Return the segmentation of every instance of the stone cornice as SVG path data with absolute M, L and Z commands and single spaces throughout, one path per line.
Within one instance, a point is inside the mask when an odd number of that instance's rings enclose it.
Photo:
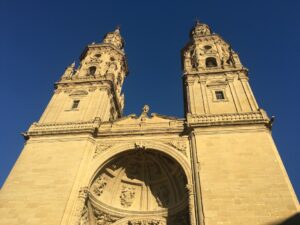
M 100 123 L 100 119 L 96 117 L 93 121 L 79 122 L 75 122 L 53 123 L 38 123 L 36 122 L 32 124 L 27 132 L 23 133 L 23 134 L 26 140 L 32 136 L 55 135 L 68 134 L 89 133 L 94 135 L 97 131 Z
M 88 76 L 81 77 L 73 76 L 72 77 L 68 79 L 64 79 L 59 81 L 54 84 L 57 86 L 73 84 L 78 84 L 93 83 L 97 83 L 106 82 L 113 83 L 114 79 L 114 76 L 110 74 L 108 74 L 104 76 L 98 76 L 94 77 Z
M 101 47 L 113 49 L 114 50 L 120 54 L 124 56 L 125 56 L 125 55 L 124 51 L 121 50 L 117 48 L 113 45 L 108 43 L 99 43 L 101 44 L 97 43 L 99 44 L 91 44 L 87 46 L 86 47 L 82 53 L 80 57 L 80 61 L 81 60 L 85 57 L 86 52 L 87 54 L 88 49 L 95 48 L 101 48 Z
M 241 68 L 213 68 L 209 70 L 197 71 L 184 72 L 183 76 L 186 77 L 192 75 L 205 75 L 218 74 L 222 74 L 230 72 L 243 72 L 247 74 L 248 74 L 248 69 L 244 67 L 239 67 Z
M 101 122 L 99 118 L 95 118 L 93 121 L 79 122 L 51 123 L 33 123 L 30 127 L 28 131 L 23 134 L 26 140 L 33 136 L 55 135 L 76 134 L 90 134 L 96 137 L 121 136 L 144 135 L 169 134 L 184 134 L 187 130 L 186 128 L 218 126 L 244 125 L 257 124 L 262 124 L 271 129 L 271 123 L 266 113 L 261 108 L 258 112 L 253 112 L 220 114 L 202 115 L 195 115 L 187 114 L 187 120 L 173 117 L 164 116 L 152 113 L 151 116 L 139 117 L 133 114 L 119 119 L 115 121 Z
M 194 115 L 188 114 L 187 117 L 188 126 L 193 127 L 203 127 L 214 126 L 231 125 L 252 124 L 264 124 L 269 127 L 270 127 L 270 120 L 265 112 L 261 108 L 259 111 L 255 112 L 234 113 L 222 114 L 200 115 Z
M 172 133 L 180 134 L 184 132 L 185 128 L 185 119 L 178 119 L 174 117 L 171 117 L 160 115 L 153 113 L 150 117 L 146 116 L 144 117 L 138 117 L 133 114 L 119 119 L 114 121 L 101 122 L 99 118 L 95 118 L 93 121 L 79 122 L 50 123 L 38 123 L 36 122 L 32 124 L 27 132 L 23 133 L 26 140 L 33 136 L 56 135 L 74 134 L 85 133 L 93 135 L 94 137 L 117 136 L 135 135 L 160 134 L 174 134 Z

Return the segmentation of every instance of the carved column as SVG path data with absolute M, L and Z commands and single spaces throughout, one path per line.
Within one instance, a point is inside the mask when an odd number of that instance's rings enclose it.
M 86 209 L 86 205 L 88 198 L 89 192 L 87 187 L 82 187 L 81 189 L 80 187 L 78 198 L 75 206 L 75 210 L 72 223 L 70 224 L 75 225 L 81 225 L 81 218 L 84 213 L 84 212 Z
M 194 194 L 193 185 L 191 184 L 187 184 L 186 187 L 188 192 L 189 206 L 189 213 L 190 221 L 191 225 L 196 225 L 195 216 L 195 207 L 194 202 L 195 198 Z

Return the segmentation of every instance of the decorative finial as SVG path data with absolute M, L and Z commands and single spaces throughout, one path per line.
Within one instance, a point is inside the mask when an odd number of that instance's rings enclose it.
M 151 108 L 147 105 L 144 105 L 143 109 L 142 107 L 142 112 L 140 116 L 140 117 L 143 121 L 143 118 L 148 117 L 148 113 L 150 109 Z
M 115 30 L 115 32 L 120 33 L 121 27 L 122 26 L 118 25 Z
M 150 109 L 151 108 L 147 105 L 144 105 L 143 110 L 143 114 L 146 114 L 147 115 Z

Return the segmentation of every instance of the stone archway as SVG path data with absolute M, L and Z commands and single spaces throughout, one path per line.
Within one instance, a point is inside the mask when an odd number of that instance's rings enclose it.
M 132 150 L 118 154 L 104 164 L 100 169 L 90 184 L 89 191 L 89 198 L 86 206 L 88 213 L 86 216 L 89 225 L 108 225 L 112 224 L 119 225 L 180 225 L 189 224 L 189 218 L 188 207 L 189 203 L 188 194 L 186 189 L 187 179 L 181 166 L 172 158 L 161 152 L 153 150 Z

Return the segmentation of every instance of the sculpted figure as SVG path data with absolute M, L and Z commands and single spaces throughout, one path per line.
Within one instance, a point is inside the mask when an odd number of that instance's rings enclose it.
M 227 65 L 234 65 L 234 61 L 232 51 L 231 46 L 227 46 L 229 47 L 226 50 L 223 46 L 222 49 L 221 65 L 223 66 L 224 64 Z
M 200 66 L 200 61 L 201 57 L 204 53 L 199 44 L 195 44 L 195 46 L 192 53 L 192 58 L 191 63 L 192 61 L 192 67 L 195 68 L 199 68 Z
M 191 60 L 191 56 L 189 51 L 186 51 L 184 54 L 184 69 L 186 70 L 190 70 L 188 69 L 192 67 Z
M 114 73 L 117 69 L 117 67 L 115 63 L 109 63 L 109 66 L 106 72 L 106 74 L 114 74 Z
M 70 78 L 73 74 L 74 72 L 75 62 L 74 62 L 69 66 L 67 67 L 62 77 L 62 79 L 66 79 Z

